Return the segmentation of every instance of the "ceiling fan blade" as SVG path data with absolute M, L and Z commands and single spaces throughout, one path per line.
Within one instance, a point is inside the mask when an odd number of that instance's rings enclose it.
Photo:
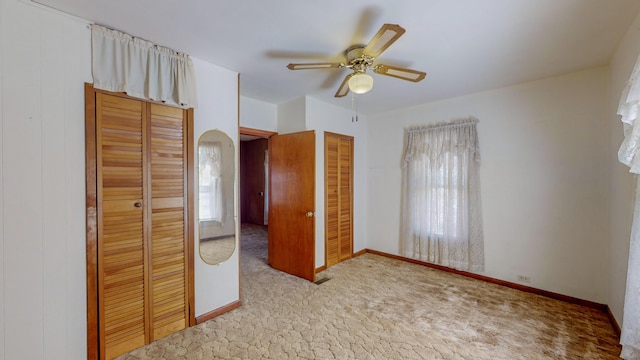
M 302 63 L 294 64 L 296 63 L 291 63 L 287 65 L 287 69 L 294 70 L 316 69 L 331 68 L 339 68 L 343 66 L 341 63 Z
M 276 59 L 308 59 L 312 61 L 325 60 L 331 59 L 333 55 L 326 53 L 319 53 L 298 51 L 280 50 L 269 50 L 265 52 L 265 56 L 269 58 Z
M 354 75 L 356 74 L 352 73 L 346 76 L 335 95 L 338 98 L 346 96 L 349 92 L 349 88 L 348 83 L 349 79 Z
M 422 80 L 426 77 L 426 73 L 424 72 L 403 68 L 384 65 L 381 64 L 374 67 L 373 71 L 376 73 L 401 79 L 414 82 L 418 82 Z
M 383 52 L 393 43 L 401 36 L 405 33 L 405 29 L 400 26 L 396 24 L 384 24 L 369 43 L 364 50 L 364 54 L 371 56 L 375 58 L 379 56 Z
M 356 24 L 355 30 L 351 39 L 350 44 L 360 44 L 364 42 L 364 38 L 372 31 L 377 19 L 381 13 L 381 8 L 374 6 L 369 6 L 364 9 L 359 18 Z

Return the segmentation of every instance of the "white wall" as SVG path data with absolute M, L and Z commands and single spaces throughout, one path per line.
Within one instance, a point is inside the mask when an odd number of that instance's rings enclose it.
M 194 146 L 197 146 L 197 140 L 206 130 L 217 129 L 228 134 L 235 144 L 235 188 L 234 192 L 236 232 L 239 236 L 238 213 L 238 177 L 239 155 L 238 128 L 238 98 L 237 94 L 238 74 L 218 66 L 193 58 L 197 79 L 199 107 L 194 111 Z M 210 265 L 204 262 L 196 252 L 195 261 L 195 305 L 196 316 L 202 315 L 238 300 L 239 296 L 239 237 L 236 235 L 236 250 L 228 260 L 217 265 Z M 198 239 L 197 227 L 195 239 Z M 194 176 L 196 188 L 197 180 Z
M 606 303 L 608 217 L 607 209 L 608 181 L 608 138 L 607 114 L 608 106 L 608 68 L 598 68 L 590 70 L 427 104 L 413 108 L 369 117 L 369 138 L 368 247 L 398 255 L 400 221 L 401 163 L 404 129 L 409 126 L 443 121 L 472 115 L 480 119 L 478 127 L 481 152 L 481 177 L 486 263 L 484 275 L 516 283 L 518 274 L 529 276 L 533 287 L 602 303 Z
M 630 77 L 633 67 L 640 52 L 640 15 L 638 15 L 619 45 L 611 61 L 610 106 L 608 113 L 611 140 L 609 157 L 610 165 L 609 169 L 610 179 L 609 187 L 610 197 L 609 204 L 610 240 L 609 253 L 608 304 L 617 321 L 621 326 L 623 310 L 626 281 L 627 264 L 634 197 L 634 177 L 628 172 L 628 168 L 617 161 L 617 152 L 623 138 L 623 127 L 619 116 L 615 115 L 625 83 Z
M 2 259 L 3 276 L 2 293 L 2 344 L 0 359 L 86 359 L 86 305 L 84 123 L 84 82 L 91 82 L 90 55 L 90 31 L 84 22 L 15 0 L 1 0 L 0 27 L 2 102 L 1 114 L 2 120 Z
M 241 126 L 249 128 L 275 132 L 278 128 L 278 123 L 277 119 L 278 109 L 277 105 L 272 104 L 243 96 L 240 96 L 240 122 Z
M 91 82 L 91 54 L 90 31 L 85 22 L 29 3 L 16 0 L 0 0 L 0 132 L 1 138 L 0 241 L 0 359 L 86 359 L 86 300 L 84 122 L 84 82 Z M 200 107 L 195 114 L 195 135 L 207 128 L 221 128 L 237 141 L 237 73 L 194 59 L 199 87 Z M 229 262 L 217 267 L 205 266 L 196 255 L 196 314 L 200 315 L 238 299 L 239 264 L 236 254 Z
M 310 97 L 306 97 L 306 129 L 316 131 L 316 253 L 316 268 L 325 265 L 325 212 L 324 135 L 325 131 L 347 135 L 354 137 L 354 227 L 354 253 L 366 247 L 367 231 L 366 223 L 367 195 L 367 181 L 366 177 L 367 161 L 367 117 L 359 113 L 359 122 L 352 122 L 353 113 L 349 110 L 319 101 Z
M 278 105 L 277 110 L 277 133 L 283 134 L 303 131 L 307 129 L 305 123 L 305 105 L 306 107 L 305 97 L 301 97 Z

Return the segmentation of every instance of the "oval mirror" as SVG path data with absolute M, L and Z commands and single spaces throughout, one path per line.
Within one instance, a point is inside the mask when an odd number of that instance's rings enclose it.
M 199 249 L 201 258 L 208 264 L 217 264 L 226 260 L 233 254 L 236 246 L 234 196 L 235 153 L 233 141 L 228 135 L 218 130 L 211 130 L 204 133 L 198 141 L 198 202 Z

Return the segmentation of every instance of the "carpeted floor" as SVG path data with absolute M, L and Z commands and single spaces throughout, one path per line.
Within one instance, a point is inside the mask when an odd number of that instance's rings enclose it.
M 217 264 L 227 260 L 233 253 L 235 249 L 235 235 L 232 236 L 213 240 L 201 241 L 199 245 L 199 254 L 203 261 L 209 264 Z
M 616 337 L 605 315 L 599 311 L 550 299 L 420 266 L 369 254 L 338 264 L 319 274 L 318 279 L 330 279 L 319 285 L 271 269 L 267 264 L 266 227 L 243 225 L 241 245 L 241 286 L 243 306 L 200 325 L 184 330 L 124 355 L 120 359 L 422 359 L 618 359 L 619 348 Z

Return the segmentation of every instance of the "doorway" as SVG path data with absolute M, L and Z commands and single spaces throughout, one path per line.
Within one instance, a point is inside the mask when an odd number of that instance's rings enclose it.
M 274 133 L 240 127 L 241 142 L 240 167 L 241 195 L 241 223 L 254 224 L 264 223 L 265 212 L 260 211 L 266 204 L 268 245 L 267 259 L 270 266 L 276 269 L 311 281 L 315 281 L 315 131 L 307 131 L 279 135 Z M 258 138 L 268 138 L 266 149 L 256 141 L 255 150 L 250 150 L 252 146 L 247 142 L 254 142 Z M 267 175 L 263 175 L 264 161 L 268 160 Z M 253 163 L 254 171 L 246 167 L 248 163 Z M 251 160 L 247 155 L 250 151 L 256 158 Z M 255 188 L 250 187 L 252 182 L 259 185 Z M 251 202 L 257 198 L 251 210 Z M 243 137 L 247 144 L 242 144 Z
M 264 138 L 257 138 L 244 135 L 241 135 L 240 150 L 240 167 L 242 175 L 240 179 L 241 195 L 241 223 L 248 223 L 258 225 L 267 225 L 268 203 L 268 139 Z
M 239 131 L 240 149 L 240 223 L 268 226 L 268 160 L 269 138 L 277 133 L 262 130 L 240 127 Z
M 277 133 L 262 130 L 240 127 L 239 131 L 240 147 L 239 175 L 240 185 L 240 240 L 241 250 L 247 239 L 257 244 L 262 242 L 255 239 L 264 239 L 265 243 L 268 236 L 268 158 L 269 138 Z M 251 246 L 252 257 L 268 263 L 268 253 L 266 243 L 265 246 Z M 240 251 L 241 262 L 249 259 L 243 259 L 243 251 Z

